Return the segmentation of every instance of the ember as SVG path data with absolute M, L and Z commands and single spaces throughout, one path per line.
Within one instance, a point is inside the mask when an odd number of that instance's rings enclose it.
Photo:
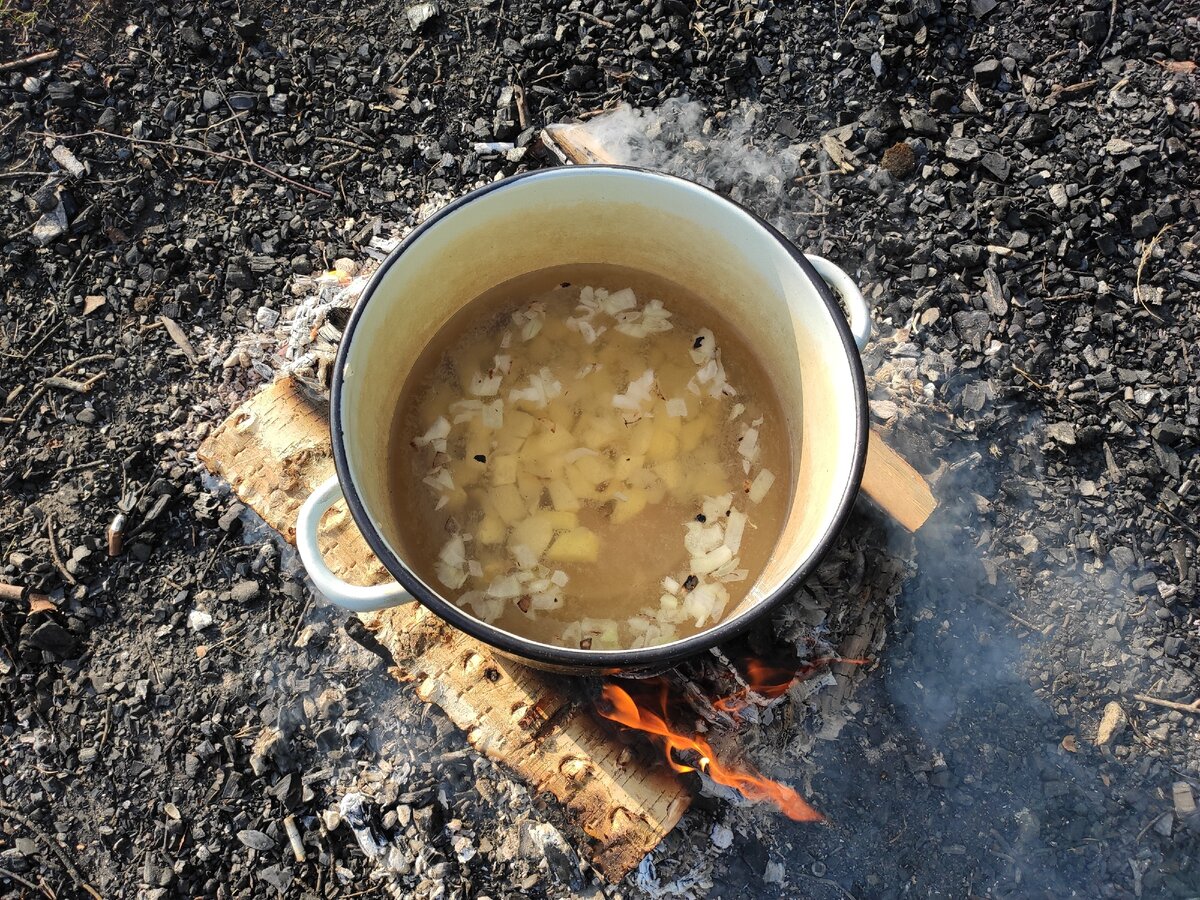
M 690 736 L 673 730 L 667 721 L 669 691 L 666 681 L 659 681 L 657 699 L 640 705 L 628 691 L 615 684 L 606 684 L 601 692 L 609 708 L 602 704 L 599 710 L 604 717 L 652 736 L 663 746 L 668 764 L 677 772 L 684 773 L 699 770 L 717 783 L 734 789 L 750 800 L 772 802 L 787 816 L 796 821 L 823 821 L 823 816 L 809 805 L 791 788 L 750 771 L 742 771 L 720 763 L 708 742 L 700 735 Z M 648 707 L 653 701 L 661 712 L 655 712 Z

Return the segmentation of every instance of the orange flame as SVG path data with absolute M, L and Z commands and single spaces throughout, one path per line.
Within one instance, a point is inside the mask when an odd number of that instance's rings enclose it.
M 773 699 L 783 694 L 797 681 L 805 678 L 821 667 L 835 663 L 866 664 L 869 660 L 835 657 L 828 657 L 812 660 L 799 668 L 783 668 L 769 666 L 756 659 L 747 660 L 745 679 L 747 686 L 735 694 L 715 701 L 713 705 L 716 709 L 728 713 L 735 714 L 749 705 L 751 692 L 765 699 Z
M 701 770 L 717 783 L 734 789 L 750 800 L 771 802 L 794 821 L 823 821 L 823 816 L 809 805 L 791 788 L 750 771 L 740 771 L 720 763 L 708 742 L 698 735 L 691 737 L 672 730 L 665 719 L 668 702 L 667 684 L 662 682 L 659 700 L 662 716 L 640 706 L 626 690 L 612 683 L 603 686 L 603 695 L 612 709 L 600 708 L 601 714 L 611 720 L 651 735 L 663 745 L 668 763 L 677 772 L 684 773 Z M 697 766 L 687 765 L 677 760 L 675 753 L 698 756 Z

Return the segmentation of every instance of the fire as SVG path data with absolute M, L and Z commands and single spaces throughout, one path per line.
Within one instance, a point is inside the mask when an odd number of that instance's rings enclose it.
M 826 657 L 812 660 L 798 668 L 786 668 L 769 666 L 756 659 L 750 659 L 745 664 L 746 671 L 745 680 L 747 687 L 732 695 L 714 702 L 714 708 L 734 715 L 751 703 L 751 694 L 769 700 L 780 696 L 797 681 L 805 678 L 822 666 L 837 663 L 866 664 L 869 660 L 834 657 Z
M 771 802 L 794 821 L 823 821 L 823 816 L 815 810 L 793 789 L 751 771 L 743 771 L 720 764 L 707 740 L 698 735 L 690 737 L 671 728 L 666 719 L 668 703 L 668 688 L 665 681 L 660 684 L 658 704 L 662 711 L 661 715 L 638 704 L 626 690 L 614 684 L 604 685 L 603 695 L 611 709 L 600 708 L 600 712 L 608 719 L 649 734 L 662 744 L 669 764 L 676 772 L 685 773 L 700 770 L 717 783 L 734 789 L 750 800 Z M 683 763 L 680 759 L 695 760 L 695 765 Z

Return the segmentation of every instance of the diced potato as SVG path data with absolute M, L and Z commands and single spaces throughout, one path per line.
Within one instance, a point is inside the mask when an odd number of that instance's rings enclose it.
M 450 473 L 456 485 L 465 488 L 470 487 L 478 483 L 486 470 L 486 465 L 477 461 L 471 457 L 466 457 L 465 459 L 457 460 L 449 464 Z
M 554 527 L 550 520 L 542 515 L 534 515 L 517 524 L 511 531 L 508 542 L 509 547 L 523 545 L 531 550 L 534 556 L 539 558 L 544 554 L 554 536 Z
M 526 503 L 531 513 L 536 511 L 541 505 L 541 500 L 544 488 L 543 482 L 535 475 L 523 469 L 517 473 L 517 481 L 518 489 Z
M 645 461 L 642 456 L 633 456 L 625 454 L 618 457 L 613 467 L 613 477 L 619 480 L 624 480 L 629 478 L 632 474 L 642 470 Z
M 518 465 L 518 457 L 514 454 L 498 455 L 492 457 L 492 465 L 491 480 L 493 484 L 498 486 L 512 484 L 517 481 Z
M 571 464 L 593 487 L 612 478 L 613 474 L 612 467 L 609 461 L 604 456 L 584 456 Z
M 507 529 L 503 521 L 498 516 L 490 515 L 484 517 L 476 528 L 475 537 L 480 543 L 488 545 L 495 545 L 503 542 Z
M 638 515 L 647 506 L 647 495 L 644 490 L 633 488 L 627 488 L 624 492 L 624 499 L 618 499 L 615 503 L 611 518 L 612 524 L 620 524 L 629 521 Z
M 555 510 L 573 512 L 577 511 L 581 505 L 578 498 L 564 478 L 557 478 L 549 482 L 548 488 L 551 502 Z
M 512 525 L 526 517 L 528 512 L 528 507 L 514 483 L 495 487 L 491 494 L 491 499 L 500 518 L 508 525 Z
M 538 515 L 550 522 L 555 530 L 569 530 L 575 528 L 578 524 L 578 517 L 576 513 L 571 511 L 549 510 L 545 510 Z
M 515 455 L 520 452 L 526 439 L 519 436 L 511 432 L 502 430 L 496 433 L 494 440 L 494 453 L 502 455 Z
M 653 469 L 665 487 L 673 493 L 677 491 L 684 484 L 685 475 L 682 464 L 674 458 L 657 463 Z
M 639 456 L 645 456 L 653 440 L 655 429 L 655 421 L 646 417 L 630 428 L 628 444 L 628 455 Z
M 565 477 L 570 490 L 577 498 L 588 500 L 598 499 L 594 483 L 589 480 L 575 465 L 565 467 Z
M 530 414 L 518 410 L 506 411 L 504 429 L 522 438 L 528 437 L 533 431 L 537 420 Z
M 577 430 L 582 445 L 598 451 L 605 449 L 619 437 L 620 424 L 613 418 L 603 418 L 585 415 L 580 418 Z
M 675 458 L 679 455 L 679 440 L 673 432 L 663 427 L 656 427 L 646 455 L 648 460 L 655 462 L 659 462 Z M 662 422 L 679 421 L 678 419 L 669 419 L 663 418 Z M 660 421 L 657 417 L 653 422 L 657 423 Z
M 550 403 L 544 413 L 545 418 L 553 422 L 556 430 L 571 433 L 574 429 L 577 417 L 574 411 L 572 400 L 565 398 L 559 398 Z
M 493 435 L 491 431 L 485 427 L 478 418 L 468 423 L 464 447 L 464 458 L 472 461 L 477 454 L 488 457 L 492 454 Z
M 562 563 L 595 563 L 599 558 L 599 540 L 596 534 L 585 527 L 580 526 L 559 535 L 549 547 L 547 559 Z
M 712 426 L 711 416 L 701 414 L 688 419 L 682 426 L 680 432 L 680 447 L 682 452 L 691 452 L 701 445 L 701 442 Z

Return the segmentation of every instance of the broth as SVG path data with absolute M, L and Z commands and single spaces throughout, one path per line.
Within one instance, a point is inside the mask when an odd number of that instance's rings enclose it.
M 620 266 L 592 265 L 546 269 L 508 282 L 473 300 L 443 327 L 418 360 L 399 400 L 389 447 L 389 486 L 407 562 L 433 590 L 487 622 L 539 642 L 590 649 L 651 646 L 685 637 L 712 625 L 747 596 L 776 546 L 790 502 L 792 448 L 779 401 L 761 365 L 733 328 L 698 297 L 662 279 Z

